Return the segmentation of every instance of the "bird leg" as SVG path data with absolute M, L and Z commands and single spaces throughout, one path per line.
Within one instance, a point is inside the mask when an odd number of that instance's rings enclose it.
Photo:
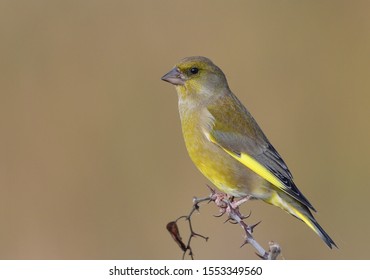
M 216 217 L 220 217 L 226 213 L 228 214 L 228 218 L 225 222 L 229 221 L 235 224 L 239 224 L 243 229 L 245 233 L 245 239 L 241 247 L 248 243 L 252 245 L 256 250 L 259 257 L 266 260 L 272 260 L 276 259 L 279 255 L 281 251 L 280 247 L 277 243 L 271 242 L 269 244 L 270 249 L 267 253 L 263 248 L 254 238 L 252 234 L 255 227 L 260 224 L 261 221 L 253 225 L 248 225 L 243 221 L 247 218 L 251 216 L 251 211 L 247 216 L 240 214 L 239 206 L 248 201 L 252 196 L 248 195 L 238 200 L 234 200 L 234 197 L 230 197 L 223 193 L 217 193 L 213 191 L 210 196 L 211 198 L 219 208 L 220 214 Z

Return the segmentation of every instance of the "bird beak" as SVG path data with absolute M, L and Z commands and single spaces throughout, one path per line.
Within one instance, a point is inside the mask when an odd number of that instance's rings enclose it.
M 175 67 L 161 78 L 162 80 L 170 83 L 176 86 L 179 85 L 184 85 L 185 81 L 185 77 L 182 74 L 177 67 Z

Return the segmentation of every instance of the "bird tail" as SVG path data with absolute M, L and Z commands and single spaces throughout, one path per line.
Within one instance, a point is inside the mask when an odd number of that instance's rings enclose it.
M 285 194 L 276 193 L 276 196 L 272 196 L 267 202 L 277 206 L 281 208 L 295 217 L 302 221 L 314 231 L 327 245 L 329 247 L 332 249 L 334 246 L 338 248 L 334 241 L 331 238 L 319 224 L 313 216 L 308 207 L 291 197 Z

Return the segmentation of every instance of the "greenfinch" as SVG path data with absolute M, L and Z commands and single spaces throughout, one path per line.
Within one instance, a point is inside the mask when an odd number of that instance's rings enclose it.
M 226 77 L 220 68 L 207 58 L 199 56 L 183 58 L 173 69 L 163 76 L 162 80 L 174 84 L 178 95 L 178 105 L 181 121 L 183 135 L 188 153 L 193 162 L 203 175 L 207 178 L 221 191 L 231 196 L 238 197 L 249 196 L 279 207 L 302 221 L 321 237 L 324 242 L 331 248 L 336 245 L 315 219 L 310 210 L 316 211 L 311 204 L 299 190 L 293 181 L 292 175 L 284 161 L 280 155 L 271 144 L 253 117 L 229 88 Z

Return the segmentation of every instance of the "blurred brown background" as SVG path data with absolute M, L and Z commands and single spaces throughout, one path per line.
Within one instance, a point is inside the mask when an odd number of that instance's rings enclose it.
M 318 210 L 317 219 L 341 248 L 330 250 L 307 226 L 275 207 L 259 202 L 252 202 L 242 208 L 247 213 L 252 209 L 251 223 L 263 220 L 255 232 L 256 239 L 265 246 L 270 239 L 281 244 L 285 259 L 369 259 L 369 255 L 370 135 L 370 1 L 111 1 L 4 1 L 0 3 L 0 240 L 0 259 L 180 259 L 182 254 L 165 229 L 166 223 L 190 211 L 193 196 L 207 196 L 208 192 L 205 186 L 207 182 L 191 163 L 182 141 L 175 88 L 159 80 L 179 59 L 192 55 L 203 55 L 210 58 L 225 71 L 231 88 L 251 112 L 290 167 L 298 186 Z M 257 258 L 251 246 L 239 247 L 244 237 L 240 228 L 212 217 L 217 211 L 212 204 L 201 208 L 201 214 L 194 217 L 194 227 L 198 232 L 211 237 L 207 243 L 200 239 L 194 240 L 193 247 L 197 259 L 240 259 Z M 187 227 L 179 228 L 185 237 Z

